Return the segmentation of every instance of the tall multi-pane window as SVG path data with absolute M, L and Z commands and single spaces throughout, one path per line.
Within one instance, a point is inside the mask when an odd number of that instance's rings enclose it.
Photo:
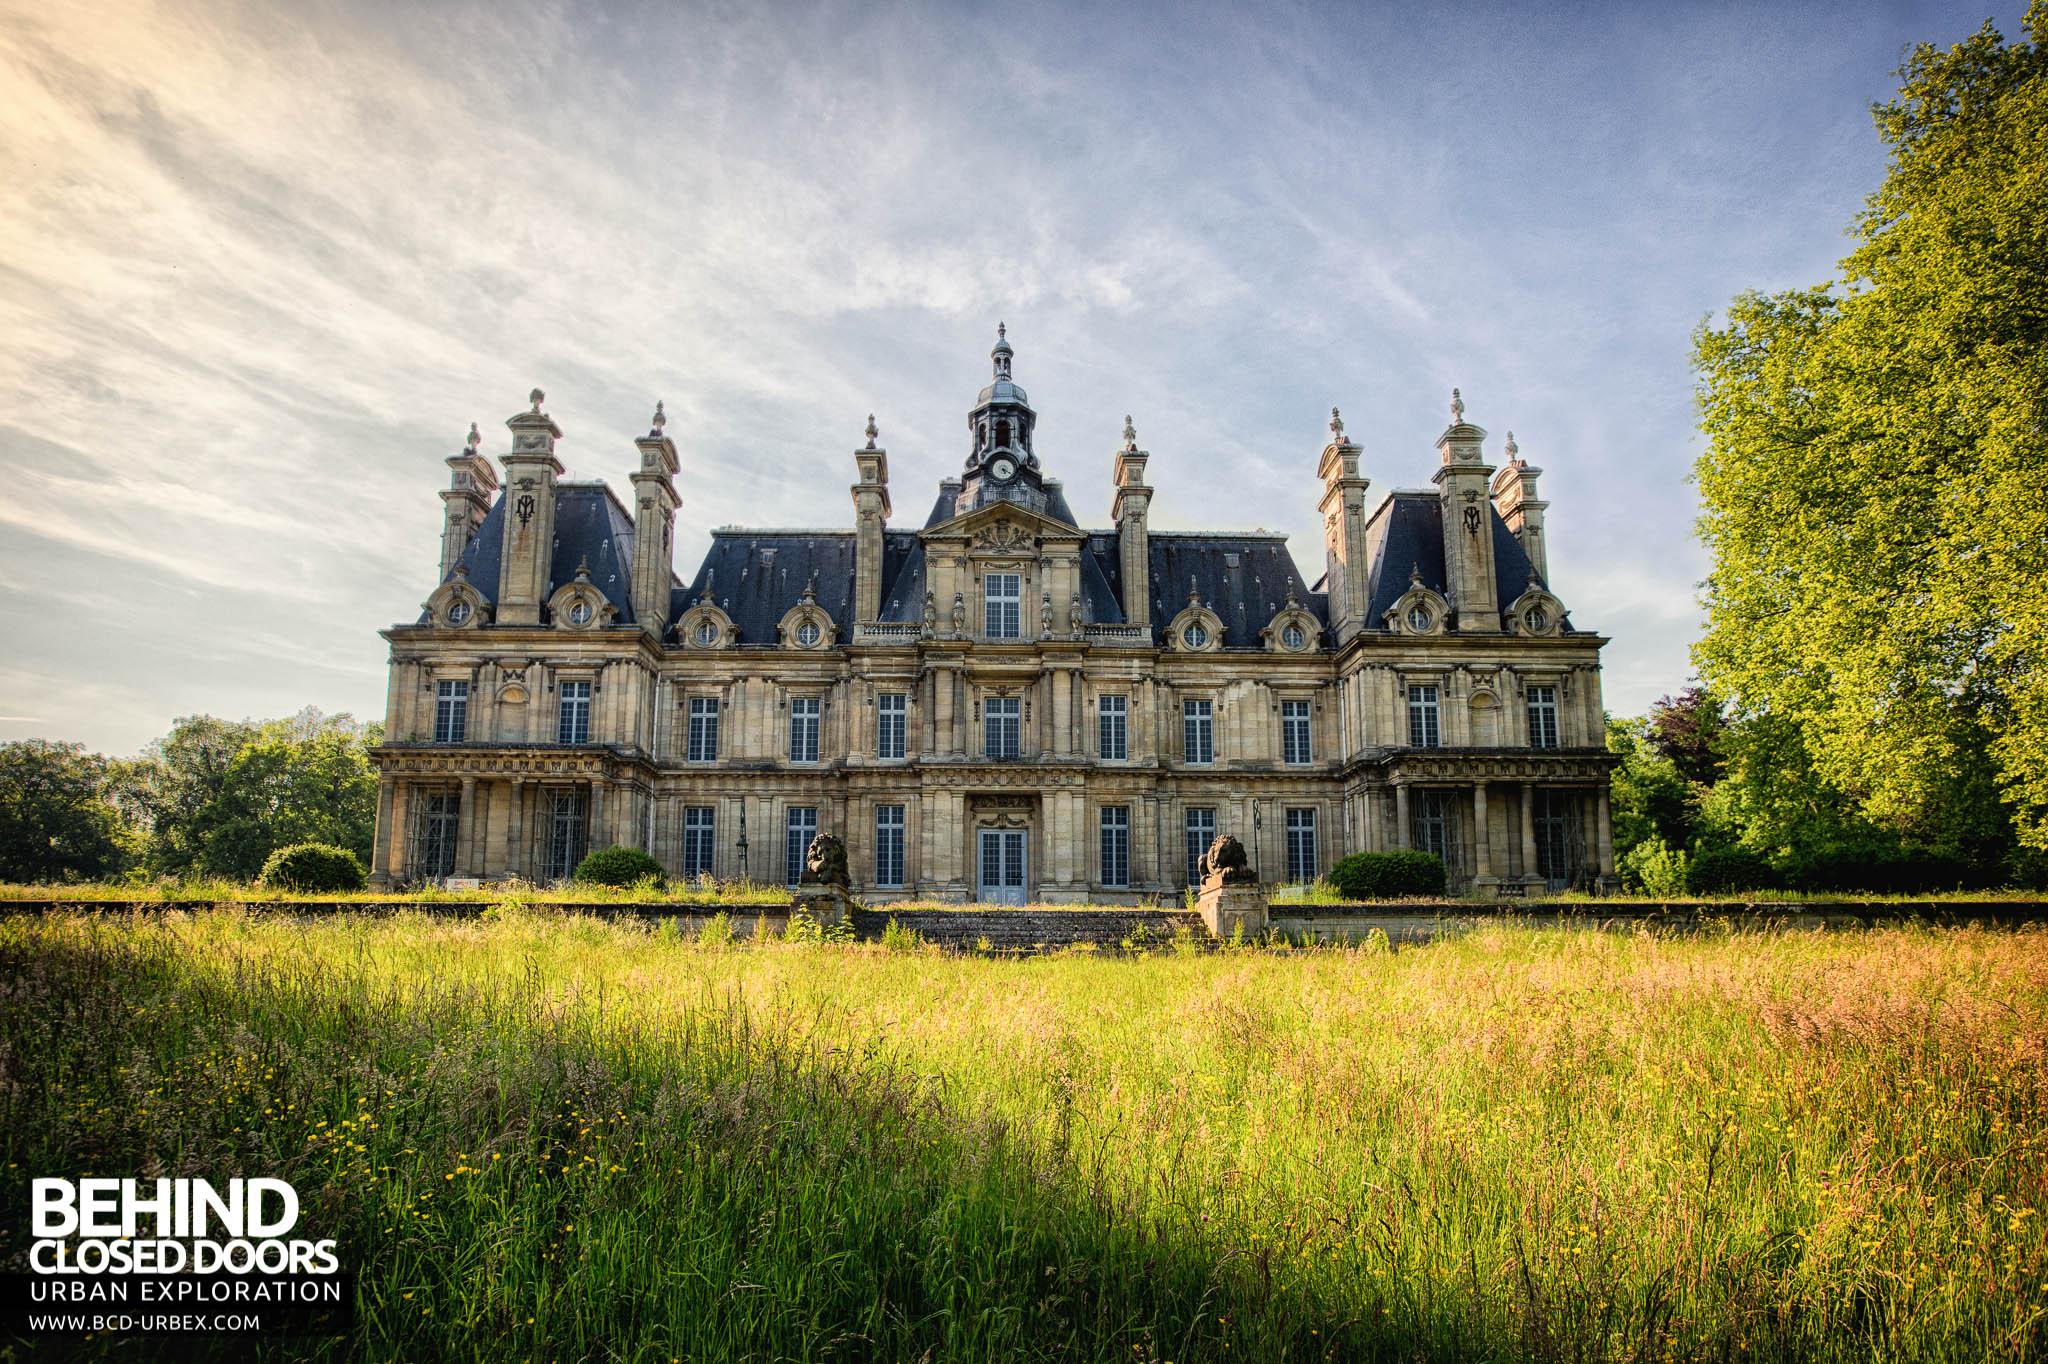
M 558 724 L 557 743 L 581 744 L 590 742 L 590 721 L 592 686 L 589 681 L 561 682 L 559 690 Z
M 683 823 L 682 873 L 686 878 L 712 874 L 715 843 L 715 807 L 685 807 Z
M 1425 790 L 1416 793 L 1411 816 L 1411 841 L 1414 851 L 1433 853 L 1449 865 L 1452 859 L 1453 834 L 1455 829 L 1455 813 L 1452 794 L 1441 790 Z
M 1199 885 L 1202 878 L 1200 862 L 1216 835 L 1216 811 L 1212 808 L 1190 808 L 1185 811 L 1184 822 L 1188 885 Z
M 1013 639 L 1021 636 L 1021 575 L 1012 573 L 990 573 L 984 578 L 986 635 L 993 639 Z
M 1120 695 L 1100 697 L 1098 705 L 1098 757 L 1105 761 L 1125 761 L 1128 757 L 1128 719 L 1127 698 Z
M 1310 703 L 1304 700 L 1282 701 L 1281 710 L 1283 761 L 1291 765 L 1305 765 L 1312 762 Z
M 579 792 L 556 792 L 551 795 L 544 817 L 545 861 L 546 874 L 549 881 L 565 881 L 575 870 L 584 855 L 586 831 L 584 799 Z
M 881 694 L 877 700 L 877 757 L 883 759 L 901 759 L 907 755 L 907 696 L 903 694 Z
M 1102 884 L 1108 887 L 1127 887 L 1130 883 L 1130 814 L 1128 806 L 1104 806 L 1100 812 L 1100 851 Z
M 1213 703 L 1208 700 L 1188 700 L 1183 702 L 1184 740 L 1184 761 L 1191 763 L 1212 763 L 1214 759 L 1213 734 Z
M 1017 758 L 1021 751 L 1021 698 L 1009 697 L 991 697 L 984 700 L 984 727 L 985 755 L 990 758 Z
M 1287 871 L 1289 881 L 1297 883 L 1314 881 L 1318 874 L 1316 812 L 1315 808 L 1290 808 L 1285 811 Z
M 817 833 L 817 811 L 815 807 L 788 807 L 786 819 L 786 884 L 793 886 L 798 884 L 804 869 L 808 850 Z
M 446 743 L 463 741 L 466 733 L 466 712 L 469 683 L 465 680 L 444 680 L 437 683 L 435 722 L 435 741 Z
M 886 804 L 876 806 L 875 839 L 875 885 L 884 888 L 899 888 L 903 886 L 905 874 L 905 806 L 898 804 Z
M 1555 748 L 1559 746 L 1558 714 L 1556 688 L 1552 686 L 1531 686 L 1526 691 L 1530 747 L 1538 748 Z
M 1439 721 L 1438 688 L 1435 684 L 1411 685 L 1408 690 L 1409 730 L 1410 747 L 1441 747 L 1441 733 Z
M 691 762 L 712 762 L 718 758 L 720 709 L 718 698 L 698 697 L 689 700 L 687 760 Z
M 424 815 L 419 835 L 418 873 L 429 878 L 453 876 L 459 827 L 460 795 L 455 793 L 435 793 L 425 797 Z
M 789 744 L 789 760 L 798 763 L 817 763 L 820 755 L 821 698 L 812 697 L 806 698 L 800 697 L 789 700 L 790 727 Z

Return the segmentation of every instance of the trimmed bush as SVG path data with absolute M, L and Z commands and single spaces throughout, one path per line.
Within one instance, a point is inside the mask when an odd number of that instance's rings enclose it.
M 652 879 L 657 885 L 664 879 L 664 872 L 660 862 L 643 850 L 617 845 L 590 851 L 577 866 L 573 877 L 577 882 L 629 889 L 644 880 Z
M 1447 875 L 1444 863 L 1435 854 L 1413 851 L 1393 851 L 1380 853 L 1355 853 L 1338 860 L 1331 868 L 1328 879 L 1341 895 L 1349 899 L 1391 898 L 1414 895 L 1441 896 L 1446 891 Z
M 1760 854 L 1745 848 L 1723 848 L 1698 852 L 1685 872 L 1685 888 L 1694 894 L 1715 894 L 1781 889 L 1783 878 Z
M 363 890 L 367 879 L 365 870 L 352 851 L 327 844 L 303 843 L 279 848 L 271 853 L 262 866 L 258 882 L 266 887 L 301 892 L 345 892 Z

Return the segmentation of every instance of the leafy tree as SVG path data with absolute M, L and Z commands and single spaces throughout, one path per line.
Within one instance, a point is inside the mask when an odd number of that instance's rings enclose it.
M 0 744 L 0 881 L 44 883 L 104 878 L 120 871 L 128 859 L 128 831 L 107 796 L 109 763 L 102 755 L 87 753 L 80 744 L 30 740 Z
M 1676 697 L 1664 696 L 1653 706 L 1644 735 L 1656 754 L 1671 763 L 1678 776 L 1699 786 L 1711 786 L 1719 777 L 1723 764 L 1717 745 L 1726 725 L 1722 705 L 1705 686 L 1693 685 Z
M 206 872 L 244 879 L 256 878 L 275 849 L 308 842 L 349 849 L 363 864 L 371 860 L 377 789 L 377 777 L 351 721 L 344 715 L 305 738 L 291 738 L 289 728 L 244 746 L 230 763 L 214 799 L 197 813 L 191 826 L 199 845 L 199 864 Z
M 1607 717 L 1607 748 L 1622 758 L 1611 775 L 1610 805 L 1613 846 L 1618 862 L 1640 845 L 1653 841 L 1682 849 L 1691 838 L 1694 828 L 1693 792 L 1670 759 L 1660 754 L 1650 739 L 1648 720 Z
M 1709 447 L 1697 463 L 1702 533 L 1715 559 L 1706 594 L 1710 626 L 1694 653 L 1702 675 L 1744 724 L 1741 783 L 1720 803 L 1740 807 L 1748 842 L 1798 841 L 1817 831 L 1799 823 L 1866 824 L 1945 847 L 1999 841 L 2009 825 L 2031 846 L 2048 847 L 2048 507 L 2039 489 L 2048 424 L 2048 108 L 2048 0 L 2034 0 L 2024 21 L 2032 42 L 2007 45 L 1991 24 L 1947 52 L 1923 44 L 1907 58 L 1898 97 L 1873 111 L 1892 158 L 1886 183 L 1870 198 L 1840 285 L 1737 298 L 1719 329 L 1703 325 L 1694 338 L 1699 403 Z M 1767 753 L 1795 755 L 1815 782 L 1807 799 L 1756 764 Z
M 260 726 L 248 721 L 229 721 L 204 715 L 177 718 L 170 733 L 152 742 L 135 761 L 122 765 L 114 780 L 116 804 L 147 834 L 147 864 L 153 871 L 177 874 L 200 868 L 204 852 L 201 816 L 220 799 L 234 758 L 260 734 Z

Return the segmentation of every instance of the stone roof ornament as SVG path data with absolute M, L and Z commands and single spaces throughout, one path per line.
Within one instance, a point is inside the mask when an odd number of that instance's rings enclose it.
M 815 604 L 816 598 L 816 576 L 814 572 L 808 580 L 802 594 L 802 601 L 806 604 Z
M 1011 359 L 1014 351 L 1006 339 L 1006 326 L 999 320 L 998 329 L 998 340 L 991 352 L 994 378 L 998 380 L 1007 380 L 1011 378 Z
M 1332 434 L 1333 443 L 1340 445 L 1346 444 L 1344 425 L 1338 408 L 1333 406 L 1329 423 L 1329 428 Z
M 471 422 L 466 442 L 466 452 L 474 456 L 480 447 L 482 438 L 476 422 Z
M 1519 450 L 1513 433 L 1511 429 L 1507 434 L 1504 452 L 1508 461 L 1512 463 L 1518 463 Z
M 667 421 L 663 402 L 658 399 L 651 423 L 651 435 L 658 436 L 662 433 Z
M 1464 424 L 1465 414 L 1465 406 L 1458 388 L 1454 387 L 1451 402 L 1451 410 L 1453 425 Z
M 1412 585 L 1421 585 L 1421 578 L 1419 570 L 1419 564 L 1412 562 L 1409 577 L 1409 583 Z
M 1190 575 L 1190 582 L 1189 605 L 1193 607 L 1199 607 L 1203 604 L 1198 589 L 1197 579 L 1195 575 Z
M 1126 450 L 1136 450 L 1136 434 L 1131 414 L 1126 414 L 1122 434 Z
M 541 414 L 541 405 L 545 399 L 545 395 L 542 389 L 536 387 L 529 393 L 529 400 L 532 406 L 531 410 L 533 414 Z
M 874 413 L 869 413 L 865 429 L 866 443 L 865 449 L 870 450 L 877 449 L 878 430 Z
M 575 579 L 580 582 L 590 582 L 591 571 L 586 557 L 580 559 L 575 574 Z

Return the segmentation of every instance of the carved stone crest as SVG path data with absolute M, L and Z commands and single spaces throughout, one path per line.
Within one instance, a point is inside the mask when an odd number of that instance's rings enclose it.
M 1012 550 L 1023 550 L 1035 548 L 1036 539 L 1027 528 L 1016 523 L 1005 521 L 1000 521 L 977 532 L 974 542 L 975 549 Z

